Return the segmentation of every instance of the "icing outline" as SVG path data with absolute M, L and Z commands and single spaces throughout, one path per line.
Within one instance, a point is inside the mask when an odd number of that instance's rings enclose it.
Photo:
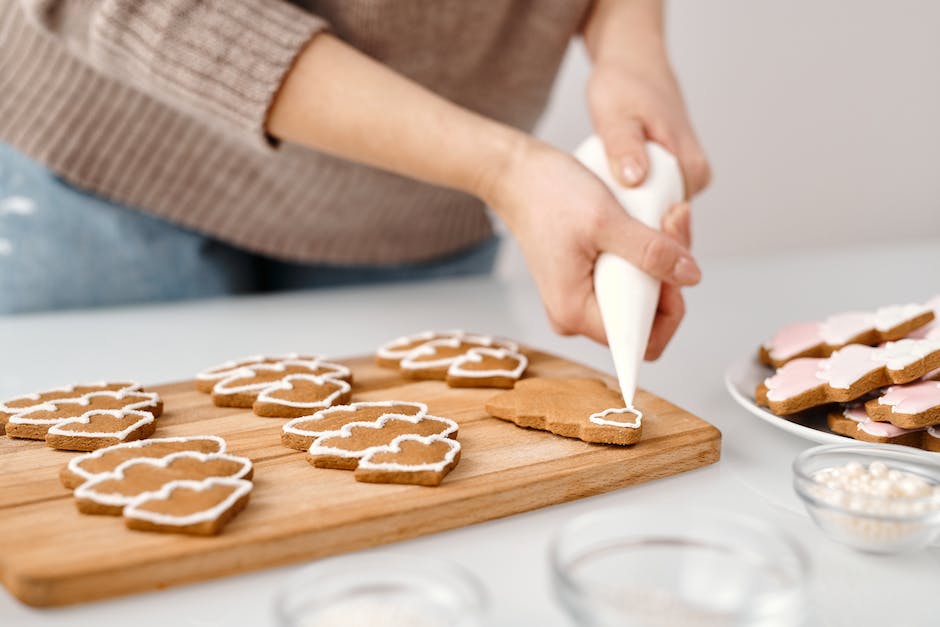
M 304 437 L 317 437 L 323 434 L 338 430 L 312 431 L 298 428 L 296 425 L 301 423 L 327 419 L 330 413 L 341 411 L 355 411 L 364 407 L 378 407 L 409 406 L 418 408 L 418 413 L 413 417 L 423 417 L 428 415 L 428 408 L 426 404 L 418 402 L 398 401 L 361 401 L 343 405 L 335 405 L 318 411 L 311 415 L 295 418 L 284 424 L 281 431 Z M 407 416 L 407 414 L 392 413 L 383 415 L 390 415 Z M 357 421 L 361 422 L 374 422 L 372 421 Z
M 94 397 L 111 397 L 119 400 L 129 396 L 141 396 L 148 397 L 143 400 L 128 404 L 120 409 L 108 410 L 89 410 L 102 412 L 123 411 L 131 412 L 138 411 L 147 411 L 142 408 L 158 404 L 161 400 L 159 394 L 150 392 L 123 389 L 116 391 L 110 391 L 106 390 L 86 393 L 78 397 L 48 401 L 35 405 L 24 411 L 20 411 L 10 416 L 8 422 L 15 424 L 32 425 L 54 425 L 83 416 L 85 412 L 79 416 L 75 416 L 67 418 L 28 418 L 29 414 L 43 412 L 53 412 L 59 409 L 59 405 L 70 404 L 76 404 L 89 407 Z
M 442 332 L 432 331 L 422 331 L 409 336 L 401 336 L 384 344 L 377 349 L 376 354 L 378 358 L 386 360 L 399 360 L 419 346 L 411 346 L 405 350 L 400 348 L 419 342 L 423 344 L 436 339 L 457 338 L 468 335 L 464 330 L 451 330 Z
M 609 408 L 593 414 L 589 417 L 589 421 L 597 425 L 636 429 L 641 427 L 642 421 L 643 413 L 632 406 L 621 408 Z M 630 422 L 609 420 L 604 417 L 614 414 L 629 414 L 636 415 L 636 421 Z
M 48 434 L 74 438 L 103 438 L 116 439 L 120 442 L 142 426 L 155 422 L 154 416 L 148 412 L 133 410 L 91 410 L 77 417 L 61 420 L 48 429 Z M 92 417 L 98 415 L 109 415 L 118 419 L 136 415 L 139 419 L 120 431 L 115 432 L 71 431 L 61 428 L 69 424 L 89 424 Z
M 314 440 L 308 450 L 308 454 L 312 456 L 330 456 L 351 459 L 360 459 L 374 449 L 381 448 L 389 444 L 382 444 L 360 449 L 345 449 L 323 445 L 324 441 L 335 438 L 347 439 L 351 437 L 353 429 L 357 428 L 380 429 L 393 420 L 403 421 L 415 425 L 424 420 L 434 421 L 446 425 L 445 429 L 437 434 L 444 437 L 448 437 L 458 431 L 458 424 L 451 419 L 427 414 L 422 416 L 409 416 L 402 414 L 387 413 L 372 421 L 361 421 L 348 423 L 338 430 L 324 432 Z
M 253 487 L 252 482 L 242 479 L 221 478 L 215 477 L 199 481 L 191 480 L 174 480 L 165 484 L 158 490 L 142 494 L 137 497 L 124 507 L 123 516 L 149 522 L 157 525 L 182 527 L 212 521 L 217 519 L 228 510 L 240 499 L 251 492 Z M 218 485 L 229 486 L 233 488 L 231 494 L 222 501 L 208 509 L 184 516 L 176 516 L 146 511 L 139 508 L 153 500 L 169 500 L 175 490 L 180 489 L 189 489 L 201 492 Z
M 427 471 L 442 472 L 453 462 L 462 447 L 459 441 L 439 434 L 435 434 L 427 436 L 422 436 L 415 434 L 402 434 L 394 438 L 388 445 L 373 447 L 360 459 L 357 469 L 398 472 L 422 472 Z M 431 462 L 409 465 L 396 462 L 371 462 L 372 458 L 383 452 L 401 453 L 401 443 L 407 441 L 414 441 L 429 444 L 436 442 L 444 442 L 449 448 L 443 459 L 436 462 Z
M 289 375 L 265 386 L 258 395 L 256 400 L 260 402 L 274 404 L 288 407 L 313 409 L 318 408 L 329 408 L 333 402 L 351 390 L 350 384 L 341 379 L 325 376 L 298 373 Z M 323 399 L 316 401 L 293 401 L 270 396 L 271 393 L 281 390 L 293 390 L 294 387 L 291 382 L 296 380 L 310 381 L 320 386 L 333 384 L 337 388 Z
M 528 366 L 528 358 L 520 352 L 506 348 L 483 347 L 472 347 L 465 353 L 456 357 L 449 366 L 447 375 L 452 377 L 481 378 L 502 377 L 516 379 L 520 378 Z M 481 363 L 486 355 L 496 359 L 512 358 L 518 362 L 516 367 L 511 370 L 502 369 L 482 370 L 464 370 L 464 365 L 468 363 Z
M 203 435 L 201 436 L 189 436 L 154 438 L 119 443 L 76 456 L 70 459 L 67 465 L 68 471 L 82 478 L 83 482 L 116 470 L 117 466 L 110 471 L 95 473 L 88 472 L 82 467 L 82 463 L 94 459 L 98 459 L 117 449 L 132 449 L 137 448 L 144 449 L 151 445 L 175 442 L 185 442 L 203 440 L 213 441 L 218 445 L 219 449 L 215 454 L 225 453 L 227 445 L 223 438 L 213 435 Z M 150 457 L 150 459 L 160 459 L 166 455 L 159 457 Z M 130 459 L 144 459 L 143 457 Z
M 490 336 L 467 334 L 458 337 L 437 339 L 425 343 L 408 352 L 399 362 L 399 367 L 403 370 L 421 370 L 448 367 L 457 359 L 470 350 L 477 347 L 492 348 L 503 348 L 513 351 L 518 351 L 518 345 L 514 342 Z M 462 343 L 473 344 L 472 346 L 459 355 L 422 361 L 415 361 L 420 357 L 434 355 L 437 347 L 459 348 Z

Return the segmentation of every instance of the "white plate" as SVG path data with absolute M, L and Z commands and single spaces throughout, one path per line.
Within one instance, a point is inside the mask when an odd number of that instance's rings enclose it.
M 740 357 L 727 368 L 725 375 L 725 385 L 730 394 L 738 404 L 757 417 L 776 427 L 808 440 L 823 444 L 844 443 L 848 440 L 855 442 L 852 438 L 836 434 L 829 430 L 826 421 L 826 414 L 825 410 L 809 411 L 790 416 L 778 416 L 756 404 L 754 394 L 757 385 L 773 373 L 773 370 L 759 363 L 754 354 Z

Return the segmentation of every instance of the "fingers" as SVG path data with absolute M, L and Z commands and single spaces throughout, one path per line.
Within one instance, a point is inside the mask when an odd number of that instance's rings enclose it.
M 628 187 L 633 187 L 642 183 L 648 172 L 648 160 L 645 147 L 646 135 L 643 123 L 638 117 L 624 116 L 598 126 L 598 131 L 604 145 L 609 165 L 613 178 Z
M 685 305 L 680 289 L 676 286 L 664 283 L 661 288 L 659 304 L 644 358 L 649 361 L 658 359 L 678 328 L 685 314 Z
M 603 211 L 603 215 L 595 226 L 594 238 L 599 249 L 618 255 L 653 277 L 665 282 L 683 286 L 696 285 L 701 279 L 701 271 L 688 249 L 684 246 L 672 235 L 651 229 L 628 215 L 617 207 L 616 210 Z
M 690 206 L 688 202 L 682 202 L 673 206 L 662 219 L 662 231 L 674 238 L 687 248 L 691 248 L 692 240 Z
M 594 292 L 590 290 L 581 302 L 567 298 L 568 294 L 563 295 L 562 301 L 552 304 L 546 303 L 546 311 L 554 331 L 561 335 L 583 335 L 603 345 L 607 344 L 606 336 L 600 311 Z
M 683 175 L 687 199 L 695 196 L 708 186 L 712 177 L 711 168 L 705 155 L 698 143 L 694 139 L 687 141 L 685 146 L 679 152 L 678 158 Z

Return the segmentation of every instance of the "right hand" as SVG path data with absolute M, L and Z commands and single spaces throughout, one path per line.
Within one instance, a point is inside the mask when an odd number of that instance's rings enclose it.
M 606 338 L 593 287 L 594 264 L 601 252 L 617 254 L 665 284 L 646 357 L 656 359 L 677 327 L 684 310 L 678 288 L 698 284 L 702 273 L 687 247 L 680 242 L 688 230 L 688 212 L 681 204 L 664 219 L 665 233 L 651 229 L 629 216 L 601 181 L 571 156 L 535 140 L 529 139 L 522 143 L 499 173 L 494 174 L 484 198 L 504 220 L 519 242 L 553 328 L 563 335 L 582 334 L 606 345 Z

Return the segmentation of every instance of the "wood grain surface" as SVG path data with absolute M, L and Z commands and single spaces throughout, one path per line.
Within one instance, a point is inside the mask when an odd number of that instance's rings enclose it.
M 120 517 L 79 515 L 69 491 L 59 484 L 58 471 L 75 453 L 52 450 L 41 443 L 0 437 L 0 576 L 12 595 L 33 606 L 58 606 L 198 581 L 293 562 L 309 560 L 481 522 L 673 475 L 718 461 L 721 433 L 710 424 L 656 396 L 640 391 L 636 403 L 645 412 L 643 440 L 633 447 L 593 445 L 539 431 L 526 430 L 485 414 L 485 401 L 500 390 L 448 387 L 440 381 L 409 381 L 373 364 L 371 356 L 340 360 L 354 370 L 353 400 L 399 400 L 427 402 L 431 413 L 457 420 L 463 450 L 460 464 L 438 488 L 357 483 L 350 471 L 315 469 L 305 461 L 304 454 L 280 445 L 282 419 L 257 417 L 248 410 L 218 408 L 189 381 L 147 388 L 163 395 L 166 408 L 154 437 L 213 434 L 226 438 L 230 453 L 250 457 L 255 464 L 255 487 L 248 507 L 217 537 L 206 538 L 128 531 Z M 563 377 L 597 376 L 613 386 L 612 378 L 589 368 L 545 353 L 527 351 L 531 361 L 528 376 Z

